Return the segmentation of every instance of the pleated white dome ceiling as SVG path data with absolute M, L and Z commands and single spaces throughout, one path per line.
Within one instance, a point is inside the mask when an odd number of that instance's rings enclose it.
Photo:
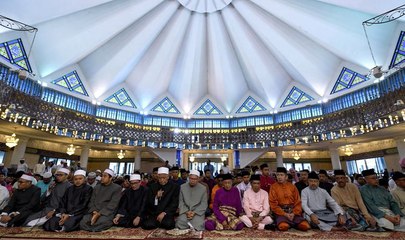
M 374 66 L 362 26 L 363 21 L 403 4 L 402 0 L 383 1 L 379 0 L 160 0 L 37 0 L 6 0 L 1 3 L 0 14 L 34 26 L 39 29 L 30 58 L 31 65 L 38 78 L 48 83 L 48 87 L 66 91 L 50 82 L 75 70 L 89 96 L 81 96 L 74 92 L 70 94 L 91 100 L 95 99 L 109 106 L 115 106 L 113 101 L 105 102 L 111 95 L 124 88 L 126 96 L 132 99 L 135 108 L 123 106 L 119 108 L 137 112 L 155 110 L 160 106 L 153 114 L 176 116 L 190 115 L 196 117 L 206 114 L 194 115 L 201 106 L 206 107 L 203 112 L 219 118 L 229 115 L 239 116 L 266 114 L 274 110 L 281 111 L 316 103 L 322 98 L 332 98 L 373 83 L 367 81 L 352 88 L 330 95 L 343 66 L 359 74 L 366 74 Z M 368 27 L 367 31 L 377 63 L 387 69 L 401 30 L 405 30 L 403 18 L 391 23 Z M 32 34 L 7 31 L 0 28 L 1 43 L 21 36 L 27 51 L 32 38 Z M 283 104 L 287 97 L 307 97 L 305 104 Z M 177 109 L 170 111 L 159 111 L 172 105 Z M 243 103 L 250 109 L 241 111 Z M 217 106 L 213 113 L 209 106 Z

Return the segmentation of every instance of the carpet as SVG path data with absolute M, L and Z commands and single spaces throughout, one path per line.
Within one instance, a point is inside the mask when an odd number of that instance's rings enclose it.
M 246 228 L 240 231 L 208 231 L 184 234 L 185 235 L 174 235 L 168 234 L 166 230 L 160 229 L 153 230 L 131 229 L 114 227 L 106 231 L 93 233 L 84 231 L 79 231 L 68 233 L 46 232 L 39 228 L 0 228 L 0 239 L 11 240 L 33 239 L 54 240 L 70 240 L 75 239 L 82 240 L 86 239 L 95 240 L 100 240 L 113 239 L 122 240 L 145 239 L 149 240 L 178 239 L 193 239 L 216 240 L 250 240 L 257 239 L 261 240 L 268 239 L 286 240 L 311 239 L 329 239 L 333 240 L 340 239 L 368 239 L 381 240 L 386 239 L 405 240 L 405 233 L 397 232 L 324 232 L 317 230 L 312 230 L 303 232 L 292 229 L 286 232 L 264 230 L 260 231 Z
M 157 229 L 151 233 L 147 236 L 147 239 L 202 239 L 203 235 L 203 231 L 180 230 L 171 230 Z

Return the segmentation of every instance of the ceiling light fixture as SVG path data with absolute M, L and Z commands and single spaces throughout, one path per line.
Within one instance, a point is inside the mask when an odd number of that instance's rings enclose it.
M 125 156 L 125 152 L 122 151 L 124 150 L 119 150 L 121 151 L 117 153 L 118 160 L 119 159 L 123 159 Z
M 16 139 L 16 134 L 14 133 L 10 136 L 6 136 L 6 146 L 10 148 L 12 148 L 18 145 L 18 143 L 19 139 L 17 137 Z
M 76 149 L 73 144 L 70 144 L 67 149 L 66 153 L 69 155 L 73 155 L 74 154 Z
M 345 146 L 344 146 L 343 150 L 345 155 L 350 156 L 352 155 L 354 150 L 352 146 L 351 145 L 347 145 Z
M 293 159 L 298 160 L 301 158 L 301 155 L 298 151 L 294 150 L 293 151 L 292 155 Z
M 195 160 L 195 158 L 194 154 L 191 154 L 189 157 L 189 161 L 192 162 L 196 161 Z

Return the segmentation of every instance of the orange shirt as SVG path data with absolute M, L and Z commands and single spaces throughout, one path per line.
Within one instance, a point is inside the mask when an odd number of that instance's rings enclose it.
M 221 189 L 221 188 L 218 184 L 214 186 L 211 193 L 211 201 L 209 207 L 211 209 L 212 209 L 215 196 L 216 192 L 220 189 Z
M 272 212 L 282 217 L 285 213 L 281 207 L 285 205 L 293 205 L 293 211 L 294 215 L 302 215 L 302 210 L 301 201 L 298 190 L 294 185 L 288 182 L 281 184 L 277 182 L 277 183 L 272 184 L 270 189 L 269 196 L 269 201 Z

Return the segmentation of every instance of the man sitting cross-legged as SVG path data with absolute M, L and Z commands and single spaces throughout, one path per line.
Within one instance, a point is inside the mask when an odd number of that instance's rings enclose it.
M 337 203 L 341 206 L 346 213 L 347 218 L 347 229 L 354 231 L 361 231 L 366 230 L 372 231 L 376 230 L 376 222 L 374 218 L 369 214 L 361 196 L 360 192 L 355 184 L 349 183 L 347 182 L 346 173 L 342 170 L 335 170 L 334 173 L 337 185 L 332 188 L 331 192 L 332 196 Z
M 0 225 L 6 227 L 17 226 L 21 226 L 25 222 L 26 218 L 39 208 L 40 200 L 40 188 L 32 185 L 33 177 L 25 174 L 23 174 L 18 181 L 18 189 L 14 191 L 14 192 L 11 198 L 1 214 Z
M 385 188 L 378 185 L 378 180 L 376 174 L 373 169 L 372 169 L 362 171 L 362 172 L 367 184 L 361 187 L 360 191 L 365 204 L 370 213 L 370 214 L 374 216 L 379 226 L 388 230 L 397 231 L 405 231 L 405 218 L 398 205 L 389 192 Z
M 180 187 L 179 208 L 179 216 L 176 221 L 177 228 L 182 229 L 187 229 L 191 227 L 198 231 L 201 231 L 205 229 L 204 224 L 205 211 L 206 211 L 208 205 L 207 196 L 207 190 L 205 186 L 199 183 L 200 172 L 196 170 L 191 170 L 189 174 L 189 181 Z
M 101 231 L 106 230 L 113 226 L 113 222 L 114 214 L 117 210 L 121 195 L 121 186 L 116 184 L 112 181 L 115 176 L 114 171 L 110 169 L 106 169 L 102 174 L 101 180 L 101 184 L 99 184 L 94 187 L 91 199 L 89 205 L 88 213 L 84 216 L 80 223 L 80 228 L 83 230 L 97 232 Z
M 67 232 L 74 231 L 79 229 L 79 224 L 87 210 L 88 204 L 92 195 L 93 189 L 91 186 L 86 184 L 86 172 L 83 170 L 77 170 L 74 174 L 74 184 L 68 188 L 63 196 L 59 206 L 56 210 L 54 216 L 44 223 L 43 227 L 45 231 Z
M 339 205 L 335 201 L 328 193 L 326 190 L 319 187 L 319 177 L 315 172 L 311 172 L 308 177 L 309 186 L 302 190 L 301 197 L 302 203 L 302 207 L 304 211 L 304 215 L 307 220 L 314 226 L 318 227 L 323 231 L 340 230 L 344 230 L 343 226 L 345 223 L 345 219 L 343 215 L 343 211 Z
M 269 200 L 271 209 L 275 215 L 276 219 L 277 228 L 281 231 L 287 231 L 291 227 L 293 227 L 303 231 L 306 231 L 310 229 L 310 225 L 302 216 L 302 210 L 301 201 L 298 190 L 293 184 L 287 181 L 288 177 L 286 168 L 282 167 L 278 167 L 276 174 L 277 178 L 277 182 L 271 186 L 269 196 Z
M 144 219 L 145 205 L 146 204 L 147 190 L 145 187 L 141 186 L 141 178 L 140 174 L 132 174 L 130 177 L 130 187 L 124 191 L 120 201 L 117 213 L 113 220 L 114 224 L 124 227 L 139 227 L 142 219 Z
M 268 193 L 264 190 L 260 188 L 260 175 L 252 175 L 250 178 L 250 182 L 251 186 L 244 192 L 243 203 L 243 208 L 246 215 L 241 216 L 240 218 L 244 223 L 249 228 L 253 227 L 263 231 L 265 225 L 273 223 L 273 221 L 269 215 L 270 209 L 268 197 Z

